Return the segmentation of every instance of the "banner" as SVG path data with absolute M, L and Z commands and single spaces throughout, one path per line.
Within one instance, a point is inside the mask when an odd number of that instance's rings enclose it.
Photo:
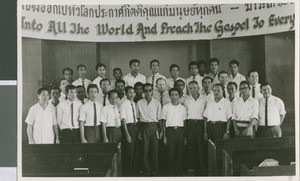
M 164 5 L 144 5 L 140 4 L 134 5 L 130 4 L 118 5 L 22 5 L 21 25 L 22 29 L 22 36 L 27 37 L 43 39 L 97 42 L 161 41 L 176 40 L 188 40 L 211 39 L 225 38 L 258 35 L 288 31 L 293 31 L 295 28 L 295 3 L 253 3 L 251 4 L 202 4 Z

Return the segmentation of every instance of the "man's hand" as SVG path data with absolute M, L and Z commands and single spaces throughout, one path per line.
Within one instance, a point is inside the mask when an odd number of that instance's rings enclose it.
M 163 139 L 163 142 L 166 146 L 167 144 L 167 138 L 165 136 Z
M 81 143 L 88 143 L 86 139 L 84 137 L 82 140 L 81 138 Z
M 206 132 L 204 134 L 204 140 L 207 141 L 208 141 L 208 136 Z
M 60 144 L 60 142 L 59 138 L 56 138 L 55 140 L 55 144 Z
M 33 140 L 29 140 L 29 144 L 35 144 Z
M 223 139 L 229 139 L 230 137 L 228 132 L 225 132 L 223 136 Z
M 129 134 L 126 136 L 127 141 L 130 143 L 132 142 L 131 137 Z
M 105 137 L 103 141 L 104 143 L 108 143 L 109 142 L 107 137 Z

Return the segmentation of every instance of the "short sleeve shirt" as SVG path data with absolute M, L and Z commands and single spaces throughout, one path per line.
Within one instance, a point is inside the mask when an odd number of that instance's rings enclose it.
M 208 102 L 203 116 L 207 118 L 209 122 L 210 121 L 218 121 L 227 122 L 228 119 L 232 117 L 232 107 L 230 103 L 227 99 L 223 98 L 218 102 L 214 102 L 216 101 L 214 100 Z
M 84 122 L 84 126 L 94 126 L 94 122 L 95 114 L 96 112 L 96 126 L 100 125 L 100 117 L 101 113 L 102 105 L 98 103 L 98 102 L 93 102 L 89 100 L 86 104 L 82 105 L 80 111 L 80 115 L 79 120 Z M 94 103 L 95 103 L 96 111 L 94 108 Z
M 102 108 L 101 122 L 105 123 L 106 127 L 120 127 L 121 123 L 120 115 L 119 110 L 117 105 L 113 105 L 109 103 L 107 105 Z
M 184 125 L 184 120 L 187 119 L 187 113 L 186 109 L 183 105 L 179 104 L 177 105 L 173 105 L 171 102 L 163 106 L 163 110 L 162 119 L 166 120 L 166 127 L 172 127 L 176 126 L 183 127 Z
M 137 117 L 141 119 L 139 120 L 142 122 L 158 122 L 158 120 L 162 118 L 162 109 L 161 105 L 159 101 L 153 98 L 152 98 L 148 105 L 147 101 L 144 99 L 142 99 L 137 102 Z

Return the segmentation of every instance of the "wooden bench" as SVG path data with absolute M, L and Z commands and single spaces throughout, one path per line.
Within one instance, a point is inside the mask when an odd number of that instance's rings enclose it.
M 23 145 L 22 168 L 24 178 L 25 177 L 96 177 L 113 176 L 117 176 L 119 158 L 118 154 L 118 144 L 112 143 L 101 143 L 97 144 L 78 144 L 38 145 Z
M 284 137 L 280 138 L 265 138 L 243 139 L 216 140 L 214 144 L 212 141 L 208 141 L 208 172 L 209 176 L 234 175 L 240 175 L 240 167 L 241 163 L 243 163 L 250 168 L 257 165 L 265 159 L 270 158 L 279 159 L 280 164 L 289 164 L 289 162 L 295 160 L 295 137 Z

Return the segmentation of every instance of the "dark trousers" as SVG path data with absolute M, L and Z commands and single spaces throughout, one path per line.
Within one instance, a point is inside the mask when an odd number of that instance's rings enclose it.
M 137 159 L 137 146 L 138 132 L 137 125 L 133 123 L 129 123 L 128 125 L 127 123 L 127 129 L 129 134 L 131 138 L 131 142 L 129 143 L 127 140 L 124 129 L 122 129 L 122 139 L 121 144 L 122 166 L 123 176 L 135 176 L 136 171 Z
M 202 176 L 206 175 L 207 161 L 207 156 L 204 154 L 208 151 L 206 151 L 206 142 L 204 139 L 204 120 L 187 120 L 187 148 L 187 154 L 189 162 L 190 163 L 192 163 L 192 167 L 194 168 L 195 174 L 197 176 Z
M 158 127 L 157 123 L 142 123 L 141 121 L 140 125 L 142 137 L 143 151 L 143 161 L 145 169 L 146 175 L 157 175 L 158 173 L 158 140 L 157 135 Z
M 158 160 L 160 176 L 163 176 L 167 174 L 167 170 L 168 156 L 168 151 L 167 144 L 166 146 L 163 142 L 163 139 L 161 139 L 160 141 L 159 139 L 158 154 Z
M 167 143 L 168 157 L 168 168 L 170 175 L 180 175 L 182 172 L 183 161 L 182 156 L 184 144 L 184 129 L 182 128 L 178 128 L 176 129 L 172 127 L 167 127 L 166 130 Z
M 60 142 L 63 144 L 67 143 L 71 144 L 76 143 L 80 143 L 80 134 L 79 129 L 62 129 L 61 132 L 61 137 Z
M 280 126 L 258 126 L 256 134 L 257 137 L 280 137 L 282 136 L 282 132 Z
M 96 127 L 92 126 L 85 126 L 84 128 L 85 132 L 84 130 L 85 137 L 88 143 L 96 143 L 100 142 L 100 134 L 99 130 L 102 128 L 99 126 Z
M 109 143 L 117 143 L 121 142 L 121 132 L 120 128 L 112 127 L 106 127 L 106 132 Z
M 220 139 L 222 139 L 226 131 L 227 122 L 208 122 L 207 126 L 208 132 L 208 138 L 212 140 L 213 141 Z

